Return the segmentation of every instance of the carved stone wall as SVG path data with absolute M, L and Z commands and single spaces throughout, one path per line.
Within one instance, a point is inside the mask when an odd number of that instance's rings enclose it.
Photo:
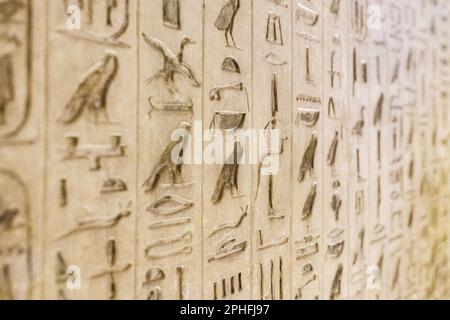
M 365 0 L 0 0 L 0 299 L 449 299 L 450 163 L 450 5 L 449 1 Z M 220 133 L 228 135 L 228 145 L 214 150 Z M 278 164 L 278 170 L 266 174 L 267 164 Z M 217 164 L 220 152 L 230 162 Z M 259 148 L 270 140 L 268 149 Z M 173 155 L 181 155 L 176 164 Z

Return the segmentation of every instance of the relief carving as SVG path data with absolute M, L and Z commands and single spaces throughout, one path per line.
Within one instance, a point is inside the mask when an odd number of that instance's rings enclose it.
M 236 15 L 240 7 L 240 0 L 227 0 L 227 1 L 220 11 L 220 12 L 216 20 L 215 25 L 218 30 L 223 31 L 225 36 L 226 46 L 229 47 L 238 48 L 235 41 L 233 34 L 234 23 Z M 229 43 L 231 38 L 231 44 Z
M 103 121 L 109 122 L 109 118 L 107 112 L 107 99 L 110 86 L 116 75 L 118 70 L 118 59 L 115 53 L 111 51 L 106 53 L 102 61 L 90 68 L 85 78 L 81 81 L 72 97 L 65 107 L 59 121 L 65 124 L 70 124 L 76 121 L 83 113 L 83 111 L 91 112 L 94 116 L 97 123 L 100 113 L 104 117 Z
M 24 1 L 14 0 L 0 1 L 0 144 L 5 141 L 15 138 L 24 128 L 28 121 L 31 110 L 31 91 L 32 67 L 32 25 L 31 0 Z
M 31 230 L 30 201 L 27 187 L 21 178 L 14 172 L 4 169 L 0 169 L 0 190 L 2 190 L 0 197 L 0 266 L 1 270 L 0 279 L 0 300 L 23 299 L 29 299 L 31 293 L 32 285 L 33 267 L 32 263 Z
M 193 40 L 186 36 L 181 40 L 179 52 L 176 54 L 171 50 L 160 40 L 143 33 L 141 34 L 146 44 L 159 52 L 163 58 L 163 68 L 145 82 L 149 85 L 159 79 L 163 80 L 162 87 L 158 97 L 149 96 L 148 100 L 150 107 L 149 116 L 153 110 L 166 111 L 171 111 L 192 112 L 193 105 L 191 98 L 181 91 L 176 84 L 176 75 L 186 79 L 190 85 L 196 88 L 200 87 L 200 83 L 197 78 L 191 66 L 184 61 L 184 51 L 186 46 L 196 43 Z
M 450 75 L 448 29 L 450 4 L 445 1 L 319 0 L 220 0 L 210 1 L 166 0 L 142 1 L 120 0 L 0 0 L 0 299 L 146 299 L 150 300 L 245 299 L 277 300 L 290 299 L 445 299 L 448 294 L 448 214 L 450 121 L 448 112 Z M 217 159 L 225 153 L 226 163 L 213 163 Z M 227 138 L 220 150 L 220 133 Z
M 102 44 L 107 46 L 111 46 L 129 48 L 129 44 L 122 41 L 121 39 L 128 29 L 130 24 L 130 0 L 108 0 L 104 1 L 86 0 L 63 0 L 64 12 L 69 15 L 71 6 L 76 6 L 81 12 L 82 22 L 79 31 L 75 28 L 71 29 L 67 28 L 65 21 L 61 26 L 57 27 L 56 31 L 71 37 Z M 67 16 L 63 18 L 67 19 Z

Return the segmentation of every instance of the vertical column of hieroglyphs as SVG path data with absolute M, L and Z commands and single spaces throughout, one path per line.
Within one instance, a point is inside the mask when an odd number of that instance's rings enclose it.
M 418 181 L 418 200 L 416 204 L 413 224 L 417 225 L 416 229 L 417 235 L 417 243 L 415 253 L 417 255 L 418 263 L 417 269 L 420 285 L 418 289 L 418 298 L 427 298 L 430 281 L 430 267 L 432 264 L 432 256 L 434 237 L 430 236 L 433 231 L 429 228 L 430 216 L 430 203 L 429 198 L 430 192 L 429 181 L 430 183 L 429 169 L 431 162 L 431 146 L 432 136 L 430 128 L 430 114 L 432 114 L 431 102 L 432 98 L 432 91 L 435 75 L 431 72 L 433 68 L 433 46 L 434 40 L 432 34 L 432 30 L 434 28 L 434 9 L 430 2 L 424 2 L 420 7 L 422 19 L 420 21 L 420 39 L 422 43 L 420 47 L 417 67 L 419 86 L 418 103 L 416 119 L 415 136 L 414 148 L 418 154 L 418 161 L 414 166 L 416 178 Z
M 414 250 L 413 254 L 416 261 L 416 273 L 418 278 L 417 297 L 424 298 L 425 286 L 424 282 L 425 278 L 424 270 L 425 260 L 424 255 L 427 251 L 427 244 L 426 235 L 421 231 L 425 229 L 426 217 L 428 209 L 425 199 L 421 181 L 425 174 L 426 156 L 426 150 L 427 124 L 426 120 L 427 116 L 428 92 L 428 88 L 425 82 L 429 71 L 430 51 L 428 47 L 430 32 L 430 7 L 426 2 L 422 2 L 418 7 L 421 13 L 422 18 L 417 20 L 417 36 L 416 59 L 417 77 L 416 81 L 418 90 L 416 98 L 417 102 L 416 113 L 414 117 L 415 125 L 413 135 L 413 145 L 412 147 L 415 151 L 415 161 L 412 169 L 413 179 L 417 185 L 416 196 L 413 204 L 414 210 L 411 214 L 411 223 L 414 227 L 416 233 Z
M 436 262 L 437 266 L 436 273 L 436 282 L 439 286 L 434 296 L 446 299 L 450 298 L 450 282 L 448 278 L 450 267 L 448 261 L 450 253 L 450 241 L 448 235 L 448 230 L 450 229 L 449 198 L 450 193 L 449 182 L 450 169 L 448 156 L 450 152 L 449 137 L 450 139 L 450 102 L 449 98 L 450 92 L 450 64 L 449 57 L 450 35 L 449 33 L 450 21 L 448 17 L 450 13 L 450 4 L 445 1 L 441 1 L 439 10 L 439 29 L 437 35 L 438 39 L 439 83 L 439 117 L 440 121 L 438 127 L 439 133 L 438 133 L 440 173 L 439 190 L 440 214 L 438 223 L 439 229 L 439 234 L 438 243 L 440 243 L 440 249 L 441 256 Z
M 368 116 L 372 113 L 372 108 L 369 104 L 368 69 L 368 61 L 367 46 L 368 42 L 367 31 L 367 21 L 368 4 L 367 0 L 351 0 L 349 8 L 350 20 L 348 51 L 348 67 L 349 79 L 347 83 L 349 92 L 349 116 L 346 128 L 350 146 L 349 155 L 350 176 L 349 185 L 349 249 L 348 261 L 350 269 L 349 273 L 350 289 L 349 296 L 354 299 L 364 299 L 366 287 L 366 273 L 368 249 L 367 244 L 368 235 L 367 225 L 370 206 L 368 187 L 370 155 L 369 136 L 371 124 Z
M 201 164 L 195 164 L 191 146 L 201 144 L 198 139 L 199 129 L 201 138 L 201 127 L 198 123 L 202 118 L 202 47 L 203 43 L 202 24 L 202 1 L 160 0 L 162 1 L 140 1 L 139 12 L 139 69 L 138 186 L 139 202 L 137 235 L 138 239 L 137 258 L 138 264 L 136 286 L 139 299 L 157 300 L 162 299 L 201 299 L 202 270 L 201 266 L 202 220 L 202 195 Z
M 291 51 L 292 36 L 291 31 L 291 1 L 285 0 L 279 1 L 253 1 L 253 16 L 253 93 L 253 101 L 254 129 L 258 131 L 258 143 L 253 143 L 254 152 L 259 152 L 258 164 L 254 166 L 253 225 L 253 279 L 253 299 L 270 300 L 279 300 L 288 299 L 290 295 L 290 254 L 289 250 L 291 209 L 291 144 L 290 140 L 292 103 L 291 98 L 291 70 L 292 66 Z
M 424 57 L 420 66 L 421 79 L 421 106 L 418 111 L 419 113 L 419 137 L 418 150 L 420 151 L 421 159 L 419 166 L 420 190 L 420 204 L 418 207 L 418 221 L 420 229 L 420 242 L 419 244 L 422 256 L 420 267 L 421 291 L 421 298 L 425 299 L 430 296 L 431 291 L 432 273 L 431 273 L 434 257 L 437 253 L 436 248 L 437 243 L 433 235 L 435 231 L 430 227 L 432 200 L 431 202 L 432 189 L 431 184 L 432 148 L 432 105 L 435 77 L 433 70 L 435 71 L 433 53 L 435 43 L 432 34 L 436 27 L 434 17 L 435 10 L 434 6 L 429 1 L 423 9 L 425 13 L 426 21 L 424 27 L 425 44 Z
M 370 125 L 369 140 L 370 146 L 369 191 L 370 206 L 367 230 L 368 243 L 366 279 L 367 299 L 384 299 L 388 293 L 386 278 L 387 273 L 383 272 L 388 258 L 386 254 L 386 243 L 388 228 L 388 204 L 385 191 L 388 182 L 387 165 L 389 154 L 384 147 L 387 143 L 389 136 L 383 128 L 388 121 L 386 109 L 387 89 L 387 52 L 386 43 L 388 10 L 385 2 L 377 0 L 370 0 L 367 7 L 368 57 L 369 109 L 367 120 Z
M 450 159 L 447 158 L 450 153 L 450 59 L 450 19 L 447 18 L 450 14 L 450 3 L 442 1 L 442 10 L 440 10 L 441 18 L 441 23 L 439 36 L 440 82 L 441 113 L 442 117 L 440 139 L 442 162 L 442 181 L 440 185 L 442 209 L 441 213 L 442 217 L 440 223 L 442 244 L 441 251 L 443 256 L 441 262 L 441 267 L 439 271 L 439 281 L 441 284 L 441 292 L 438 294 L 445 299 L 450 299 L 450 280 L 448 276 L 450 269 L 450 265 L 448 262 L 450 258 L 450 240 L 447 234 L 450 227 L 450 203 L 444 199 L 449 199 L 450 195 L 450 182 L 448 178 L 450 174 Z
M 301 299 L 313 299 L 324 298 L 322 294 L 323 290 L 322 265 L 324 236 L 322 230 L 323 169 L 322 171 L 324 142 L 323 133 L 324 104 L 323 97 L 323 32 L 322 28 L 324 23 L 323 6 L 323 1 L 311 0 L 293 1 L 293 42 L 292 46 L 293 54 L 293 117 L 294 122 L 292 141 L 293 145 L 292 156 L 293 175 L 292 198 L 293 204 L 291 228 L 292 232 L 291 259 L 292 298 Z
M 388 209 L 389 230 L 386 261 L 387 265 L 386 272 L 388 273 L 386 285 L 389 291 L 390 298 L 400 298 L 404 281 L 402 258 L 402 250 L 405 243 L 404 234 L 404 226 L 406 211 L 404 205 L 403 160 L 404 146 L 406 134 L 404 126 L 406 110 L 405 103 L 409 96 L 409 92 L 405 89 L 407 40 L 405 30 L 406 24 L 404 6 L 404 2 L 390 1 L 388 6 L 389 18 L 388 16 L 389 32 L 387 39 L 388 53 L 388 78 L 389 88 L 387 104 L 388 120 L 386 126 L 388 133 L 387 152 L 389 156 L 388 161 L 388 181 L 384 195 L 386 200 L 389 204 Z
M 448 107 L 445 103 L 445 96 L 443 93 L 443 87 L 448 90 L 448 86 L 443 85 L 443 76 L 442 72 L 445 68 L 445 61 L 446 55 L 443 51 L 443 39 L 449 39 L 445 36 L 446 28 L 445 17 L 448 12 L 448 3 L 440 1 L 435 4 L 433 26 L 432 31 L 436 40 L 430 48 L 432 48 L 433 70 L 434 73 L 432 93 L 434 102 L 430 111 L 430 129 L 432 136 L 431 144 L 433 149 L 431 153 L 432 158 L 430 164 L 431 187 L 429 190 L 430 199 L 429 214 L 429 234 L 433 236 L 429 268 L 431 276 L 426 291 L 426 297 L 429 299 L 436 299 L 444 296 L 447 288 L 445 282 L 446 268 L 448 268 L 448 262 L 446 262 L 446 254 L 448 247 L 448 225 L 445 227 L 445 217 L 448 213 L 446 208 L 449 200 L 445 201 L 445 192 L 448 181 L 448 174 L 445 170 L 445 158 L 448 157 L 448 148 L 445 148 L 445 142 L 448 138 L 448 130 L 445 129 L 446 125 L 445 120 L 447 117 Z M 447 232 L 443 232 L 444 228 Z
M 426 273 L 426 286 L 424 290 L 424 298 L 433 299 L 445 296 L 448 289 L 448 280 L 445 280 L 445 273 L 448 266 L 445 260 L 446 256 L 443 252 L 448 252 L 448 239 L 442 231 L 444 229 L 448 230 L 445 217 L 448 213 L 448 203 L 445 199 L 448 182 L 448 173 L 445 169 L 445 157 L 449 154 L 446 140 L 448 140 L 448 106 L 445 101 L 448 94 L 448 82 L 446 86 L 444 79 L 446 67 L 445 59 L 449 59 L 444 39 L 448 39 L 448 25 L 445 21 L 445 15 L 448 11 L 448 4 L 443 1 L 434 2 L 430 11 L 433 16 L 430 22 L 430 33 L 434 39 L 428 45 L 430 52 L 430 62 L 427 81 L 428 86 L 428 97 L 429 101 L 427 113 L 428 129 L 427 143 L 429 147 L 427 151 L 427 167 L 422 181 L 423 185 L 423 192 L 428 205 L 426 220 L 427 228 L 423 231 L 428 239 L 428 245 L 425 265 L 422 267 Z
M 429 50 L 431 18 L 430 6 L 428 2 L 423 2 L 418 8 L 421 12 L 422 19 L 418 19 L 418 30 L 417 39 L 418 43 L 416 59 L 417 63 L 417 109 L 415 117 L 415 125 L 413 137 L 414 140 L 413 145 L 416 155 L 416 160 L 413 173 L 414 178 L 417 182 L 417 197 L 414 203 L 414 210 L 412 218 L 412 224 L 415 225 L 416 239 L 416 244 L 414 247 L 414 255 L 417 262 L 416 269 L 419 285 L 417 289 L 417 298 L 425 298 L 426 284 L 427 279 L 425 270 L 428 263 L 426 256 L 429 252 L 429 242 L 425 231 L 428 218 L 428 204 L 425 200 L 425 188 L 423 188 L 426 175 L 426 169 L 428 153 L 428 123 L 427 119 L 429 110 L 429 87 L 426 82 L 430 72 L 431 50 Z
M 450 20 L 444 18 L 450 16 L 450 6 L 447 2 L 445 9 L 442 13 L 444 17 L 442 19 L 441 40 L 442 68 L 441 81 L 442 99 L 445 123 L 442 143 L 443 151 L 445 155 L 446 161 L 444 173 L 447 178 L 450 174 L 450 159 L 447 158 L 450 153 L 450 74 L 450 60 L 449 56 L 450 48 Z M 444 211 L 443 213 L 445 216 L 442 227 L 443 233 L 446 233 L 450 225 L 450 204 L 444 200 Z M 443 252 L 446 252 L 445 257 L 449 262 L 450 258 L 450 240 L 447 236 L 443 245 Z M 448 179 L 444 181 L 444 194 L 443 198 L 447 200 L 450 196 L 450 182 Z M 450 299 L 450 281 L 447 276 L 447 281 L 443 280 L 445 288 L 444 295 L 445 299 Z M 442 273 L 444 276 L 450 274 L 450 264 L 447 262 Z
M 403 132 L 401 136 L 402 142 L 402 156 L 401 160 L 402 164 L 401 176 L 402 182 L 400 193 L 403 201 L 402 206 L 404 211 L 402 220 L 404 241 L 402 245 L 400 273 L 402 273 L 401 278 L 401 292 L 400 297 L 404 299 L 414 293 L 414 276 L 411 271 L 411 261 L 412 246 L 414 246 L 414 239 L 411 233 L 410 217 L 414 198 L 414 189 L 411 185 L 411 177 L 408 168 L 411 168 L 411 161 L 413 154 L 411 147 L 413 128 L 413 117 L 416 112 L 416 96 L 417 92 L 415 79 L 416 75 L 415 60 L 415 38 L 416 34 L 415 31 L 417 22 L 416 15 L 415 6 L 408 1 L 403 4 L 404 19 L 405 41 L 403 57 L 404 70 L 402 90 L 406 95 L 402 102 L 404 110 L 401 127 Z
M 416 259 L 414 256 L 418 246 L 418 240 L 415 232 L 416 218 L 416 206 L 418 202 L 419 190 L 418 180 L 416 174 L 417 152 L 415 143 L 417 126 L 417 118 L 419 103 L 418 61 L 419 57 L 419 49 L 423 40 L 419 34 L 419 27 L 420 19 L 417 18 L 421 15 L 423 3 L 407 1 L 404 6 L 405 42 L 405 48 L 406 56 L 404 56 L 405 82 L 403 90 L 407 93 L 404 103 L 405 112 L 403 122 L 404 133 L 403 140 L 402 164 L 403 168 L 402 171 L 403 183 L 402 192 L 404 199 L 404 214 L 403 221 L 405 238 L 403 247 L 402 258 L 403 287 L 401 297 L 404 299 L 416 299 L 420 297 L 419 294 Z
M 42 47 L 42 42 L 33 47 L 34 41 L 39 40 L 32 31 L 42 31 L 42 18 L 38 15 L 44 12 L 42 6 L 34 7 L 30 0 L 9 4 L 0 1 L 0 191 L 0 299 L 20 299 L 39 298 L 39 277 L 41 269 L 40 246 L 42 220 L 39 214 L 42 210 L 40 201 L 42 176 L 38 168 L 43 164 L 39 157 L 42 144 L 39 122 L 44 120 L 44 114 L 37 111 L 43 108 L 43 88 L 41 87 L 43 71 L 42 66 L 43 58 L 39 51 Z M 3 7 L 8 5 L 8 9 Z
M 134 265 L 134 249 L 135 205 L 136 95 L 136 1 L 125 0 L 115 1 L 70 1 L 48 1 L 48 26 L 47 107 L 48 113 L 47 124 L 47 192 L 45 214 L 46 219 L 45 298 L 74 299 L 133 299 Z
M 407 68 L 408 34 L 406 8 L 406 2 L 395 1 L 390 3 L 388 9 L 390 16 L 390 28 L 388 40 L 389 53 L 388 57 L 389 69 L 388 79 L 389 83 L 388 118 L 388 140 L 389 152 L 388 165 L 388 181 L 385 196 L 389 204 L 388 209 L 390 230 L 387 244 L 388 279 L 385 285 L 389 290 L 391 298 L 400 298 L 403 293 L 403 289 L 406 284 L 404 274 L 405 270 L 404 251 L 406 245 L 405 232 L 405 219 L 407 212 L 405 206 L 407 202 L 406 197 L 404 168 L 407 137 L 406 126 L 408 110 L 407 102 L 412 93 L 408 89 Z
M 347 235 L 348 211 L 349 203 L 347 190 L 348 186 L 347 180 L 348 170 L 347 156 L 348 148 L 348 137 L 344 127 L 348 119 L 347 89 L 346 84 L 349 80 L 347 72 L 347 53 L 348 1 L 326 0 L 324 4 L 324 28 L 323 32 L 324 62 L 323 78 L 324 84 L 324 111 L 323 115 L 324 127 L 323 131 L 324 137 L 324 153 L 322 169 L 324 176 L 324 195 L 323 199 L 324 225 L 324 298 L 332 300 L 346 298 L 348 294 L 348 270 L 347 261 L 348 249 Z
M 251 21 L 253 0 L 218 0 L 204 2 L 204 48 L 205 60 L 203 72 L 204 78 L 203 111 L 203 128 L 214 130 L 205 135 L 204 149 L 203 184 L 203 294 L 205 299 L 242 299 L 251 297 L 251 225 L 252 219 L 251 196 L 252 168 L 249 164 L 252 160 L 250 156 L 253 145 L 249 137 L 239 135 L 240 129 L 253 128 L 251 112 L 259 112 L 251 106 L 252 70 L 252 32 Z
M 424 229 L 424 224 L 426 220 L 427 204 L 423 201 L 424 198 L 421 186 L 421 182 L 425 172 L 426 146 L 425 140 L 426 134 L 426 106 L 428 101 L 427 96 L 428 89 L 425 83 L 428 72 L 429 51 L 428 46 L 430 26 L 430 14 L 429 7 L 426 2 L 422 2 L 418 7 L 423 18 L 417 20 L 418 25 L 416 57 L 417 79 L 417 106 L 416 113 L 414 118 L 415 124 L 413 136 L 413 145 L 412 147 L 415 151 L 415 159 L 413 171 L 413 177 L 417 186 L 416 194 L 416 198 L 414 202 L 414 211 L 411 218 L 411 223 L 414 227 L 414 232 L 416 232 L 414 251 L 414 258 L 416 261 L 416 273 L 418 278 L 417 297 L 421 298 L 424 297 L 424 289 L 425 285 L 423 284 L 424 276 L 423 268 L 425 259 L 423 255 L 427 252 L 425 234 L 420 231 Z

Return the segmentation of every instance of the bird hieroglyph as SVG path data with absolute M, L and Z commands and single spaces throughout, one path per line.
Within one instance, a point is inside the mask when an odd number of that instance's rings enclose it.
M 145 82 L 149 85 L 156 85 L 156 81 L 161 80 L 157 96 L 153 96 L 149 97 L 150 112 L 154 109 L 158 110 L 177 111 L 185 111 L 192 112 L 192 100 L 187 94 L 181 91 L 180 87 L 176 83 L 179 76 L 188 82 L 191 86 L 196 88 L 200 87 L 200 83 L 191 66 L 184 61 L 184 51 L 186 46 L 196 42 L 185 36 L 181 41 L 179 51 L 177 55 L 164 43 L 158 39 L 142 33 L 143 40 L 151 47 L 159 51 L 163 58 L 163 67 L 154 75 Z

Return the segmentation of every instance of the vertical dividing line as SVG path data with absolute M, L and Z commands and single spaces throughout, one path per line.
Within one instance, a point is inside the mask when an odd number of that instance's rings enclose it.
M 136 101 L 135 128 L 136 126 L 135 135 L 136 142 L 135 147 L 136 148 L 135 155 L 135 208 L 136 212 L 135 216 L 134 249 L 134 259 L 135 263 L 134 268 L 134 299 L 136 300 L 138 296 L 138 271 L 137 269 L 139 257 L 138 251 L 139 247 L 139 236 L 138 238 L 139 230 L 139 213 L 138 215 L 139 209 L 139 167 L 140 169 L 139 162 L 139 148 L 140 144 L 139 135 L 139 115 L 140 93 L 140 40 L 139 36 L 140 26 L 140 17 L 141 1 L 139 0 L 136 3 L 136 60 L 137 66 L 136 75 L 137 79 L 136 84 L 137 84 L 136 91 Z
M 43 162 L 43 175 L 42 180 L 43 186 L 42 198 L 43 214 L 42 221 L 42 245 L 41 268 L 42 278 L 40 279 L 41 283 L 41 298 L 45 300 L 47 293 L 45 280 L 46 278 L 46 273 L 47 243 L 47 239 L 45 236 L 47 235 L 48 209 L 47 195 L 48 189 L 48 154 L 49 150 L 48 145 L 49 111 L 48 113 L 49 105 L 49 83 L 48 85 L 49 77 L 49 51 L 50 53 L 49 44 L 49 5 L 47 1 L 45 1 L 41 8 L 41 11 L 46 11 L 41 14 L 45 15 L 45 33 L 44 38 L 46 50 L 44 56 L 44 72 L 45 76 L 44 85 L 44 96 L 45 106 L 43 106 L 44 110 L 44 117 L 43 121 L 45 124 L 44 128 L 40 128 L 42 131 L 40 138 L 42 142 Z M 31 0 L 29 4 L 31 7 Z
M 33 6 L 31 0 L 28 0 L 26 5 L 28 6 L 27 15 L 28 20 L 26 25 L 27 31 L 27 37 L 26 41 L 28 46 L 26 54 L 26 61 L 27 73 L 31 76 L 28 76 L 27 83 L 27 87 L 29 91 L 28 96 L 26 102 L 27 107 L 25 113 L 24 121 L 22 121 L 22 126 L 26 120 L 30 115 L 32 107 L 31 104 L 32 102 L 33 92 L 32 88 L 33 86 L 34 70 L 32 69 L 34 65 L 33 60 L 35 49 L 34 44 L 35 46 L 34 39 L 34 29 L 33 27 L 35 23 Z
M 321 225 L 321 242 L 322 254 L 320 255 L 322 268 L 321 269 L 321 282 L 322 299 L 325 299 L 326 295 L 325 288 L 326 288 L 325 281 L 325 270 L 326 266 L 325 261 L 326 254 L 325 245 L 325 237 L 326 227 L 325 220 L 327 216 L 325 206 L 325 197 L 326 191 L 325 187 L 326 175 L 326 163 L 325 150 L 326 132 L 325 127 L 326 123 L 325 118 L 325 106 L 326 102 L 325 94 L 325 90 L 327 74 L 325 63 L 325 28 L 326 24 L 325 13 L 325 0 L 321 0 L 322 4 L 322 12 L 321 14 L 324 18 L 322 24 L 322 39 L 321 43 L 322 59 L 322 103 L 322 110 L 321 112 L 324 116 L 322 118 L 322 174 L 322 189 L 321 206 L 322 210 Z
M 201 187 L 200 205 L 201 207 L 200 220 L 201 244 L 200 242 L 201 250 L 201 299 L 205 299 L 205 286 L 204 263 L 205 252 L 204 243 L 204 237 L 206 236 L 206 232 L 204 232 L 203 223 L 204 225 L 204 196 L 203 192 L 204 170 L 203 158 L 204 142 L 202 138 L 202 144 L 201 167 Z M 204 111 L 204 107 L 205 103 L 204 99 L 205 93 L 205 30 L 205 23 L 206 25 L 205 16 L 205 0 L 202 0 L 202 84 L 201 91 L 202 89 L 201 100 L 201 110 L 202 128 L 203 130 Z
M 291 32 L 291 88 L 290 107 L 291 119 L 290 128 L 291 134 L 290 145 L 291 149 L 290 156 L 290 169 L 291 183 L 290 190 L 291 198 L 290 196 L 291 208 L 290 233 L 289 258 L 289 268 L 290 288 L 289 299 L 292 300 L 294 290 L 293 281 L 293 265 L 295 261 L 295 258 L 293 258 L 293 246 L 294 242 L 293 235 L 294 211 L 294 205 L 293 201 L 294 197 L 294 185 L 295 181 L 294 176 L 294 162 L 293 160 L 294 156 L 293 149 L 294 131 L 293 120 L 295 117 L 293 100 L 295 95 L 294 90 L 294 82 L 293 78 L 294 74 L 294 27 L 293 10 L 294 0 L 291 0 L 290 10 Z
M 33 21 L 34 23 L 33 14 L 33 9 L 31 4 L 31 0 L 27 0 L 27 17 L 28 19 L 26 27 L 27 33 L 27 42 L 28 46 L 26 54 L 26 65 L 28 76 L 27 82 L 28 94 L 26 105 L 27 105 L 25 119 L 30 116 L 31 109 L 32 109 L 31 105 L 33 93 L 33 79 L 34 75 L 33 68 L 34 43 L 33 38 Z M 28 265 L 28 271 L 27 269 L 29 285 L 27 295 L 30 299 L 33 293 L 34 281 L 35 278 L 33 268 L 34 264 L 33 255 L 34 252 L 32 250 L 28 250 L 27 258 L 30 262 Z M 33 241 L 31 224 L 29 222 L 26 227 L 27 233 L 27 242 L 29 247 L 34 248 L 34 241 Z M 28 218 L 30 222 L 34 217 L 30 212 L 30 208 L 27 209 L 29 215 Z M 38 188 L 38 193 L 42 192 Z M 27 205 L 30 206 L 31 204 Z
M 253 179 L 254 169 L 252 165 L 250 167 L 251 184 L 250 182 L 250 203 L 252 204 L 250 207 L 251 212 L 250 227 L 250 279 L 254 280 L 253 279 L 254 271 L 253 261 L 254 263 L 254 251 L 253 253 L 254 245 L 253 237 L 255 214 L 255 205 L 253 197 Z M 255 90 L 254 85 L 254 31 L 254 2 L 255 1 L 251 0 L 251 55 L 251 86 L 252 90 L 251 95 L 251 100 L 252 102 L 250 107 L 251 117 L 251 123 L 253 129 L 254 127 L 254 112 L 253 108 L 254 104 L 254 94 Z M 250 299 L 253 299 L 253 291 L 254 291 L 252 283 L 254 281 L 250 281 Z M 252 146 L 252 148 L 256 146 Z
M 347 210 L 349 214 L 346 219 L 346 233 L 345 240 L 349 245 L 347 245 L 347 275 L 348 273 L 347 282 L 347 299 L 351 298 L 352 291 L 351 282 L 351 250 L 350 246 L 351 223 L 351 219 L 350 215 L 352 211 L 350 208 L 352 199 L 350 190 L 352 182 L 351 173 L 352 147 L 350 144 L 351 140 L 350 129 L 350 122 L 352 114 L 351 109 L 352 84 L 353 80 L 350 79 L 349 75 L 353 76 L 351 70 L 353 66 L 352 61 L 351 30 L 352 18 L 353 20 L 350 7 L 351 3 L 350 0 L 345 8 L 347 19 L 347 23 L 344 24 L 346 37 L 346 42 L 342 47 L 346 46 L 346 56 L 347 60 L 346 67 L 347 81 L 345 81 L 345 97 L 346 119 L 344 127 L 345 137 L 349 141 L 344 145 L 348 145 L 346 152 L 347 165 L 345 174 L 346 178 L 346 188 Z
M 385 52 L 385 56 L 386 66 L 385 70 L 386 90 L 386 101 L 390 101 L 392 95 L 390 83 L 390 71 L 393 70 L 392 64 L 395 59 L 396 58 L 392 59 L 392 53 L 391 49 L 388 44 Z M 386 138 L 386 142 L 390 141 L 391 135 L 391 129 L 392 129 L 390 116 L 390 106 L 387 102 L 385 107 L 386 111 L 383 113 L 389 115 L 386 119 L 388 119 L 386 128 L 387 134 L 385 134 Z M 382 270 L 383 274 L 382 275 L 386 282 L 381 285 L 385 285 L 389 282 L 390 276 L 390 266 L 386 266 L 385 262 Z M 387 154 L 384 159 L 384 163 L 383 167 L 385 171 L 385 173 L 390 171 L 390 158 Z M 390 198 L 382 187 L 382 197 L 388 204 L 388 206 L 384 206 L 389 208 L 391 207 Z M 389 240 L 385 240 L 385 257 L 391 248 L 390 245 Z M 391 213 L 389 209 L 388 213 L 388 217 L 384 216 L 384 219 L 387 219 L 389 228 L 392 228 L 391 219 Z M 386 173 L 385 176 L 386 189 L 390 188 L 389 187 L 389 183 L 388 176 Z M 387 296 L 384 298 L 392 299 L 391 290 L 386 290 Z M 388 1 L 388 5 L 383 8 L 389 8 L 392 3 Z M 388 24 L 387 20 L 384 24 Z M 388 149 L 390 143 L 387 144 Z M 388 154 L 387 152 L 383 153 Z
M 373 85 L 371 81 L 372 77 L 370 73 L 371 59 L 372 58 L 371 54 L 374 49 L 378 53 L 378 49 L 373 44 L 371 37 L 373 36 L 368 27 L 367 28 L 367 36 L 369 40 L 364 46 L 364 50 L 367 54 L 366 59 L 366 69 L 365 73 L 367 90 L 367 107 L 368 113 L 366 122 L 368 123 L 368 136 L 366 141 L 368 157 L 368 162 L 366 174 L 367 174 L 367 183 L 366 187 L 367 193 L 365 200 L 367 204 L 364 204 L 364 208 L 367 208 L 364 219 L 364 228 L 366 236 L 363 244 L 364 250 L 365 265 L 370 267 L 373 258 L 372 249 L 370 243 L 370 234 L 369 230 L 373 227 L 374 222 L 373 218 L 377 213 L 373 211 L 372 202 L 372 186 L 378 175 L 378 166 L 372 172 L 372 168 L 373 160 L 372 162 L 373 131 L 374 127 L 369 117 L 374 113 L 372 108 L 373 104 L 372 98 L 373 99 L 372 93 L 374 92 Z M 364 296 L 365 299 L 371 298 L 370 295 L 370 291 L 366 288 Z M 377 144 L 375 139 L 375 145 Z M 365 271 L 367 272 L 367 266 Z
M 371 191 L 372 175 L 370 174 L 371 170 L 371 153 L 372 128 L 371 121 L 369 121 L 370 115 L 372 114 L 371 105 L 371 89 L 370 80 L 368 77 L 368 71 L 370 63 L 370 57 L 369 48 L 371 48 L 370 35 L 368 28 L 367 33 L 368 42 L 363 44 L 363 51 L 366 55 L 365 57 L 366 65 L 363 77 L 365 77 L 366 97 L 365 101 L 366 105 L 366 109 L 368 113 L 366 121 L 367 125 L 366 137 L 363 142 L 366 146 L 367 157 L 368 156 L 366 169 L 364 175 L 367 177 L 364 183 L 365 194 L 364 199 L 363 225 L 362 227 L 365 233 L 363 244 L 363 249 L 361 255 L 365 265 L 368 266 L 371 260 L 369 241 L 368 240 L 370 234 L 368 231 L 371 226 L 371 215 L 372 211 L 371 202 Z M 363 294 L 363 299 L 368 299 L 369 295 L 369 292 L 366 287 Z M 364 114 L 362 118 L 364 121 Z
M 348 128 L 350 119 L 349 118 L 349 113 L 350 103 L 349 99 L 350 87 L 350 79 L 351 75 L 350 68 L 351 66 L 349 38 L 350 39 L 349 25 L 351 24 L 351 20 L 349 8 L 350 1 L 342 7 L 343 16 L 341 28 L 343 28 L 342 32 L 345 36 L 342 41 L 346 42 L 342 46 L 343 50 L 343 54 L 341 58 L 342 63 L 345 59 L 345 68 L 341 70 L 345 73 L 344 80 L 344 84 L 342 88 L 344 96 L 343 103 L 344 103 L 341 107 L 345 113 L 345 117 L 343 123 L 344 138 L 343 145 L 347 147 L 344 148 L 344 154 L 343 158 L 346 165 L 343 171 L 343 175 L 345 180 L 345 185 L 343 191 L 346 194 L 344 198 L 346 202 L 344 209 L 349 213 L 351 212 L 350 195 L 349 187 L 350 183 L 349 172 L 351 164 L 349 140 L 349 132 Z M 347 270 L 346 275 L 346 299 L 350 299 L 350 282 L 351 276 L 350 269 L 351 271 L 350 258 L 351 253 L 350 242 L 350 219 L 349 214 L 347 214 L 344 224 L 345 226 L 345 233 L 344 237 L 347 244 L 345 252 L 346 254 L 344 258 Z

